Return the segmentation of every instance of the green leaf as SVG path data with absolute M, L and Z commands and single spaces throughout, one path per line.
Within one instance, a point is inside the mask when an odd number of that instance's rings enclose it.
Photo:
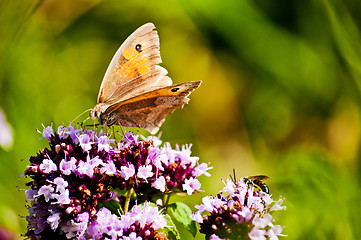
M 120 213 L 124 212 L 123 211 L 120 205 L 117 201 L 113 200 L 110 200 L 108 201 L 101 204 L 100 205 L 99 203 L 100 207 L 105 207 L 111 211 L 112 213 L 118 215 L 116 216 L 120 216 Z
M 128 189 L 120 190 L 119 188 L 115 188 L 111 190 L 114 191 L 118 193 L 123 196 L 126 196 L 127 190 Z
M 197 222 L 192 221 L 190 217 L 192 213 L 191 209 L 185 204 L 181 202 L 175 202 L 177 203 L 170 204 L 167 208 L 167 209 L 170 214 L 176 221 L 185 226 L 186 229 L 195 237 L 198 231 L 198 227 L 196 223 Z
M 164 228 L 159 231 L 161 231 L 165 233 L 169 239 L 174 240 L 179 240 L 181 239 L 178 231 L 174 223 L 171 218 L 168 214 L 164 215 L 166 216 L 167 224 Z

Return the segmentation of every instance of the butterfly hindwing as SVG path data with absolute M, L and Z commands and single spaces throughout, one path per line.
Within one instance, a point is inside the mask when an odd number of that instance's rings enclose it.
M 195 81 L 193 82 L 189 82 L 178 84 L 148 92 L 125 101 L 111 106 L 101 115 L 99 119 L 101 124 L 110 126 L 111 125 L 119 125 L 129 127 L 138 127 L 146 129 L 152 133 L 156 132 L 163 122 L 166 116 L 171 113 L 177 108 L 182 108 L 184 104 L 188 103 L 189 99 L 187 97 L 190 93 L 200 86 L 201 81 Z

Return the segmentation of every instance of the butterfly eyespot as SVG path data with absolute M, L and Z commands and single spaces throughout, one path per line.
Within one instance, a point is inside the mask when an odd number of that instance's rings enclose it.
M 135 47 L 135 48 L 138 52 L 142 52 L 142 45 L 141 44 L 137 44 Z
M 178 88 L 175 88 L 171 89 L 172 92 L 176 92 L 180 89 Z

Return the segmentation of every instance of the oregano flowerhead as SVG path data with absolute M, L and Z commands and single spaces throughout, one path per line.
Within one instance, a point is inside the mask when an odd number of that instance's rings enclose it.
M 143 208 L 140 204 L 153 200 L 162 195 L 183 191 L 192 194 L 198 191 L 201 186 L 197 178 L 202 175 L 210 175 L 206 172 L 209 168 L 207 164 L 198 164 L 198 157 L 191 156 L 190 145 L 174 149 L 167 143 L 162 146 L 161 140 L 155 136 L 145 137 L 126 132 L 122 140 L 113 139 L 114 133 L 106 134 L 102 130 L 98 132 L 81 128 L 65 128 L 61 125 L 56 132 L 50 127 L 44 127 L 43 137 L 49 141 L 49 147 L 41 150 L 29 159 L 30 163 L 24 174 L 32 179 L 26 184 L 29 188 L 26 192 L 29 214 L 26 218 L 28 222 L 28 231 L 26 235 L 32 239 L 47 239 L 57 234 L 67 239 L 104 239 L 105 234 L 109 239 L 123 239 L 123 237 L 145 236 L 149 239 L 154 239 L 158 236 L 157 229 L 164 227 L 164 221 L 161 217 L 153 223 L 147 221 L 143 223 L 146 219 L 158 219 L 161 214 L 156 206 L 152 211 L 150 204 Z M 113 229 L 116 233 L 100 233 L 94 229 L 102 224 L 100 220 L 104 214 L 113 218 L 121 220 Z M 129 225 L 129 214 L 137 210 L 139 215 L 142 208 L 146 217 L 140 218 L 137 224 Z M 136 199 L 130 202 L 130 212 L 126 214 L 128 207 L 121 209 L 125 202 L 129 203 L 129 197 L 131 192 L 136 195 Z M 119 207 L 117 211 L 113 212 L 104 207 L 111 201 L 116 202 Z M 124 228 L 125 221 L 128 227 Z
M 283 236 L 281 226 L 272 224 L 276 220 L 271 216 L 274 211 L 285 209 L 285 207 L 281 205 L 283 201 L 281 198 L 277 201 L 273 201 L 272 196 L 262 191 L 255 191 L 254 186 L 246 183 L 243 179 L 235 182 L 228 179 L 225 184 L 225 187 L 215 196 L 207 196 L 202 198 L 202 204 L 195 206 L 199 210 L 190 216 L 195 221 L 200 223 L 200 232 L 205 234 L 206 239 L 216 240 L 225 239 L 248 239 L 252 240 L 271 239 L 278 239 L 277 236 Z

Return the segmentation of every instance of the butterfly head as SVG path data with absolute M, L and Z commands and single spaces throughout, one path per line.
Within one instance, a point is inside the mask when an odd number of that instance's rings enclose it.
M 106 110 L 108 106 L 104 105 L 106 104 L 100 103 L 98 104 L 94 107 L 94 108 L 90 110 L 90 117 L 94 119 L 100 119 L 98 118 L 102 115 L 100 114 L 106 111 L 104 110 Z
M 107 109 L 109 106 L 109 105 L 102 103 L 98 103 L 94 108 L 90 110 L 90 114 L 89 114 L 92 119 L 98 119 L 99 123 L 99 124 L 104 125 L 112 125 L 108 119 L 107 118 L 107 114 L 104 114 L 104 113 Z
M 94 109 L 96 108 L 92 109 L 91 108 L 89 116 L 93 119 L 98 118 L 98 112 Z

